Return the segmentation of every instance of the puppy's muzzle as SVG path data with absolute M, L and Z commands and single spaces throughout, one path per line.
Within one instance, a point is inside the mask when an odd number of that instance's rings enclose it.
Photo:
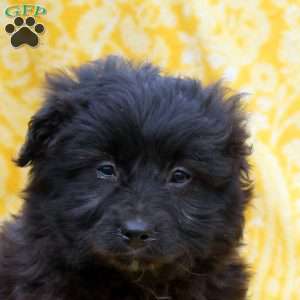
M 145 246 L 150 242 L 156 239 L 154 237 L 155 232 L 150 224 L 144 220 L 143 220 L 139 218 L 137 219 L 131 219 L 124 222 L 121 227 L 120 230 L 122 238 L 130 247 L 135 249 L 140 248 Z

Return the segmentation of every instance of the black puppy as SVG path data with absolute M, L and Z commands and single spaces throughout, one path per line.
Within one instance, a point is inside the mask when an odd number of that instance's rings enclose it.
M 60 73 L 48 76 L 46 102 L 29 123 L 27 139 L 16 162 L 20 167 L 31 165 L 29 184 L 24 192 L 25 203 L 20 214 L 3 226 L 0 242 L 0 300 L 167 300 L 245 300 L 248 277 L 245 265 L 238 255 L 244 221 L 243 214 L 251 193 L 251 183 L 248 177 L 247 156 L 250 150 L 246 143 L 245 119 L 239 104 L 240 95 L 226 96 L 219 83 L 205 88 L 196 80 L 160 75 L 159 70 L 150 64 L 136 65 L 117 57 L 110 57 L 81 66 L 68 74 Z

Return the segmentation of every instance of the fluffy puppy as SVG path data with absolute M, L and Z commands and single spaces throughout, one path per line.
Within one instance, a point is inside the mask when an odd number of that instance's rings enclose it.
M 251 185 L 248 175 L 247 157 L 249 150 L 246 141 L 245 119 L 239 104 L 240 95 L 227 96 L 220 84 L 204 87 L 197 80 L 161 75 L 159 69 L 149 64 L 134 64 L 121 58 L 112 56 L 80 66 L 67 73 L 61 72 L 47 76 L 46 101 L 30 121 L 26 141 L 15 161 L 19 167 L 31 166 L 29 181 L 24 193 L 24 205 L 20 213 L 2 227 L 0 242 L 0 299 L 11 300 L 174 300 L 245 300 L 248 277 L 245 265 L 238 254 L 244 223 L 244 211 L 250 197 Z

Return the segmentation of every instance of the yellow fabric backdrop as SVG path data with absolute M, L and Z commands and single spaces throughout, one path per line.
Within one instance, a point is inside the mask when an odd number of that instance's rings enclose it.
M 251 93 L 244 100 L 246 108 L 252 113 L 250 127 L 254 152 L 252 156 L 253 176 L 256 182 L 255 197 L 252 207 L 248 210 L 245 236 L 246 246 L 241 250 L 253 268 L 254 273 L 248 299 L 259 300 L 300 300 L 300 108 L 300 2 L 291 0 L 148 0 L 142 1 L 118 0 L 96 1 L 76 0 L 56 1 L 46 0 L 26 2 L 28 4 L 39 4 L 47 9 L 47 15 L 35 18 L 47 28 L 40 38 L 40 45 L 35 48 L 25 46 L 15 49 L 10 45 L 9 36 L 4 30 L 5 25 L 14 20 L 4 15 L 5 7 L 25 2 L 0 0 L 0 33 L 0 219 L 4 219 L 11 213 L 17 211 L 21 203 L 19 193 L 25 182 L 27 170 L 18 169 L 10 162 L 22 143 L 29 118 L 41 102 L 41 86 L 45 72 L 55 67 L 78 64 L 110 53 L 121 54 L 130 58 L 150 60 L 160 65 L 169 72 L 194 76 L 207 83 L 224 77 L 231 88 Z

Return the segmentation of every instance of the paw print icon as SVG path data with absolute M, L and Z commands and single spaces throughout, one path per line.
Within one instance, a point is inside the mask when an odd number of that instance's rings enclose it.
M 44 32 L 45 28 L 42 24 L 36 24 L 35 18 L 31 17 L 27 17 L 25 21 L 25 23 L 23 17 L 16 17 L 14 20 L 14 24 L 10 24 L 12 23 L 6 25 L 5 30 L 8 34 L 11 34 L 11 43 L 13 47 L 18 47 L 24 44 L 26 44 L 32 47 L 34 47 L 38 45 L 39 41 L 39 35 Z

